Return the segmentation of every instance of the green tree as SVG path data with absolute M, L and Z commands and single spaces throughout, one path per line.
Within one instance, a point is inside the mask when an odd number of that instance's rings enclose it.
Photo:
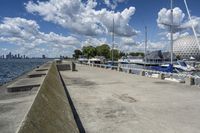
M 126 54 L 124 52 L 120 51 L 119 56 L 120 59 L 122 56 L 126 56 Z
M 74 50 L 74 52 L 73 57 L 77 59 L 77 57 L 78 59 L 81 54 L 82 56 L 82 51 L 78 49 Z
M 110 47 L 106 44 L 102 44 L 104 45 L 98 46 L 96 48 L 98 57 L 99 56 L 104 56 L 107 60 L 110 56 Z
M 119 50 L 115 49 L 113 49 L 113 58 L 114 60 L 118 60 L 120 57 L 120 55 Z M 110 59 L 112 59 L 112 56 L 111 58 L 112 54 L 112 49 L 110 52 Z
M 87 57 L 88 58 L 95 57 L 97 52 L 96 53 L 96 48 L 92 46 L 84 46 L 82 49 L 82 51 L 83 55 Z
M 130 52 L 129 55 L 134 56 L 140 56 L 144 57 L 144 53 L 140 52 Z

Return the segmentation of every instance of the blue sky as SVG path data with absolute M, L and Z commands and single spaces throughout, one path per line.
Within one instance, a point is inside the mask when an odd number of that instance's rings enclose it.
M 1 32 L 12 32 L 4 29 L 8 24 L 11 29 L 17 23 L 18 28 L 23 31 L 26 28 L 21 29 L 21 21 L 29 21 L 28 24 L 32 21 L 36 22 L 39 27 L 35 29 L 37 29 L 38 34 L 44 35 L 44 38 L 49 38 L 43 40 L 40 38 L 29 40 L 24 40 L 20 38 L 12 38 L 12 34 L 6 35 L 2 33 L 0 35 L 3 39 L 0 40 L 0 47 L 1 53 L 5 53 L 10 51 L 15 53 L 18 52 L 22 53 L 26 53 L 31 56 L 35 56 L 35 54 L 40 54 L 43 52 L 52 56 L 59 56 L 60 54 L 67 55 L 71 55 L 74 49 L 79 48 L 89 43 L 95 46 L 100 44 L 94 44 L 97 43 L 111 43 L 110 30 L 109 32 L 110 24 L 106 21 L 110 20 L 108 19 L 104 22 L 103 18 L 100 19 L 96 16 L 95 20 L 91 20 L 91 17 L 85 20 L 90 22 L 92 27 L 94 23 L 94 28 L 91 28 L 84 24 L 82 25 L 77 24 L 83 20 L 75 20 L 76 25 L 70 26 L 72 21 L 67 20 L 70 15 L 69 13 L 67 17 L 64 13 L 68 13 L 68 6 L 64 4 L 71 0 L 63 0 L 57 2 L 64 2 L 58 5 L 61 9 L 65 8 L 67 10 L 60 12 L 62 16 L 57 18 L 61 20 L 55 20 L 57 13 L 55 16 L 49 15 L 54 13 L 50 8 L 42 9 L 47 7 L 42 4 L 44 0 L 39 0 L 40 4 L 36 0 L 32 0 L 32 3 L 28 0 L 0 0 L 0 24 L 3 28 L 0 29 Z M 116 44 L 118 49 L 124 51 L 141 51 L 142 44 L 144 40 L 144 26 L 148 26 L 148 35 L 149 43 L 151 43 L 152 47 L 162 48 L 157 45 L 166 45 L 161 47 L 167 49 L 167 37 L 162 34 L 167 34 L 167 28 L 163 28 L 162 26 L 158 26 L 158 14 L 163 7 L 169 9 L 170 4 L 170 0 L 108 0 L 95 0 L 97 5 L 93 7 L 85 10 L 92 10 L 90 12 L 94 12 L 102 14 L 98 12 L 104 8 L 108 12 L 105 14 L 109 15 L 112 14 L 112 10 L 114 10 L 116 14 L 116 26 L 118 23 L 118 17 L 116 12 L 122 13 L 126 8 L 131 10 L 129 10 L 128 18 L 121 22 L 122 26 L 116 32 Z M 178 18 L 178 21 L 181 21 L 181 25 L 188 22 L 187 15 L 185 7 L 183 0 L 174 0 L 174 7 L 179 7 L 182 12 L 178 11 L 179 15 L 180 13 L 184 14 L 184 18 Z M 200 6 L 200 1 L 194 0 L 188 0 L 188 5 L 190 9 L 191 14 L 197 19 L 200 15 L 200 11 L 199 4 Z M 187 27 L 186 30 L 182 31 L 181 32 L 177 31 L 178 35 L 185 35 L 185 33 L 191 34 L 191 32 Z M 87 0 L 83 0 L 83 1 L 75 3 L 70 2 L 76 6 L 80 6 L 77 4 L 85 5 L 89 2 Z M 116 2 L 115 8 L 111 9 L 111 4 Z M 45 0 L 47 4 L 49 3 L 53 5 L 50 0 Z M 87 7 L 81 7 L 80 10 L 84 10 Z M 135 10 L 134 11 L 129 8 L 134 6 Z M 69 41 L 69 46 L 65 46 L 65 42 L 67 43 Z M 83 17 L 88 16 L 86 11 Z M 80 30 L 83 29 L 87 29 L 83 26 L 85 26 L 89 29 L 88 30 Z M 5 18 L 11 18 L 5 22 Z M 93 36 L 93 29 L 96 30 Z M 52 41 L 54 44 L 49 45 Z M 105 1 L 109 1 L 109 4 L 105 2 Z M 165 19 L 161 15 L 161 19 Z M 128 23 L 129 27 L 125 27 Z M 131 27 L 131 31 L 127 30 Z M 97 25 L 101 28 L 96 28 Z M 49 35 L 51 31 L 53 34 Z M 82 12 L 78 12 L 76 15 Z M 66 18 L 66 22 L 62 22 L 65 20 Z M 28 46 L 30 42 L 31 46 Z M 129 14 L 134 13 L 131 15 Z M 123 16 L 124 14 L 120 15 Z

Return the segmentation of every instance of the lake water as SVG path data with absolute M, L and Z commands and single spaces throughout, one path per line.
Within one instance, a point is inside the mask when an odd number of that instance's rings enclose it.
M 12 80 L 25 73 L 26 72 L 27 72 L 38 66 L 43 64 L 48 61 L 50 60 L 48 59 L 0 59 L 0 85 L 1 85 Z

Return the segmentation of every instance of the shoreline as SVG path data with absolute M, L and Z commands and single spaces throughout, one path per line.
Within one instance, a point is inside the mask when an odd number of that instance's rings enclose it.
M 7 78 L 8 77 L 4 78 L 1 79 L 6 79 L 4 80 L 6 81 L 2 80 L 2 82 L 0 82 L 0 87 L 10 82 L 11 82 L 19 77 L 24 75 L 24 74 L 28 73 L 33 70 L 36 69 L 36 68 L 41 66 L 45 64 L 50 61 L 52 60 L 48 59 L 38 59 L 40 60 L 36 59 L 30 59 L 30 61 L 28 62 L 32 63 L 32 62 L 36 65 L 31 66 L 33 65 L 27 66 L 29 65 L 24 65 L 30 68 L 28 71 L 28 69 L 22 70 L 24 72 L 19 72 L 16 74 L 11 75 L 11 78 Z M 1 61 L 3 60 L 4 62 L 7 61 L 13 61 L 11 60 L 15 61 L 13 63 L 16 61 L 18 62 L 20 60 L 21 63 L 23 63 L 24 60 L 23 59 L 0 59 Z M 3 68 L 7 66 L 3 65 Z M 37 62 L 33 61 L 36 60 L 37 60 Z M 11 71 L 14 72 L 16 71 Z M 26 60 L 25 62 L 27 62 Z M 20 64 L 22 65 L 24 64 Z M 8 71 L 10 71 L 9 69 Z M 5 80 L 7 79 L 7 81 Z

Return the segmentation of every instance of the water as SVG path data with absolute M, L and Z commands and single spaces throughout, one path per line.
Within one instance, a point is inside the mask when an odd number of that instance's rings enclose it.
M 46 62 L 50 60 L 48 59 L 0 59 L 0 85 L 1 85 L 12 80 L 25 73 L 26 72 L 27 72 L 40 65 L 41 65 Z

